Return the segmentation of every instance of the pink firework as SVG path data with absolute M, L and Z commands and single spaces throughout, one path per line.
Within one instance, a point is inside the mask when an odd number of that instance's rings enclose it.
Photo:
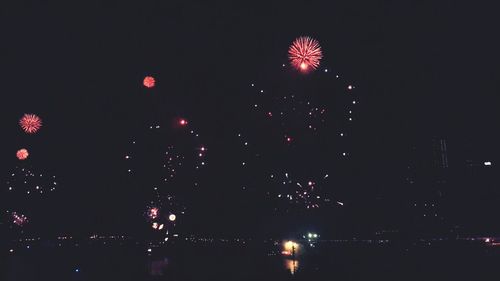
M 187 126 L 188 122 L 186 119 L 182 118 L 178 120 L 178 122 L 180 126 Z
M 143 85 L 148 88 L 153 88 L 155 85 L 155 78 L 150 76 L 146 76 L 143 81 Z
M 147 215 L 149 219 L 153 220 L 157 218 L 159 214 L 159 209 L 155 207 L 153 207 L 148 210 L 148 214 Z
M 35 133 L 40 129 L 42 125 L 42 121 L 41 118 L 34 114 L 24 114 L 24 116 L 20 119 L 19 123 L 22 129 L 27 133 L 31 134 Z
M 28 150 L 23 148 L 24 149 L 21 149 L 16 152 L 16 156 L 19 160 L 23 160 L 27 159 L 29 155 Z
M 289 48 L 288 52 L 291 65 L 302 72 L 307 72 L 315 69 L 319 67 L 320 61 L 322 58 L 322 53 L 321 48 L 318 41 L 310 37 L 298 37 L 292 44 Z
M 28 221 L 27 217 L 21 214 L 14 212 L 11 213 L 12 221 L 12 222 L 18 226 L 22 227 L 24 224 L 28 222 Z

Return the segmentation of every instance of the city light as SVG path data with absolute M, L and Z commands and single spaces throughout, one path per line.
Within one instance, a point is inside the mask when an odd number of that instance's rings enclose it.
M 311 233 L 310 231 L 307 235 L 308 240 L 311 241 L 313 239 L 315 239 L 319 237 L 320 236 L 316 233 Z M 302 237 L 306 238 L 305 236 Z

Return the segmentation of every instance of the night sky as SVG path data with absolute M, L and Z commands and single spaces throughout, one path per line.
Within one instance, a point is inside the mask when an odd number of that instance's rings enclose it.
M 39 218 L 31 223 L 51 233 L 117 233 L 140 234 L 144 225 L 143 215 L 151 190 L 148 180 L 128 178 L 125 160 L 131 138 L 146 139 L 149 125 L 159 120 L 164 124 L 177 118 L 186 118 L 207 148 L 207 167 L 200 172 L 200 187 L 185 187 L 179 192 L 187 211 L 184 227 L 189 232 L 224 235 L 274 233 L 280 228 L 270 218 L 273 201 L 266 200 L 267 182 L 263 180 L 263 164 L 301 172 L 307 167 L 320 178 L 321 168 L 340 176 L 327 187 L 346 204 L 315 213 L 304 211 L 293 215 L 342 227 L 349 234 L 369 231 L 387 224 L 395 227 L 406 218 L 397 209 L 415 193 L 403 184 L 408 161 L 425 161 L 409 157 L 411 148 L 439 137 L 447 140 L 450 166 L 459 167 L 469 160 L 495 162 L 500 157 L 498 128 L 499 52 L 497 5 L 461 5 L 451 1 L 428 2 L 374 1 L 340 3 L 301 1 L 262 4 L 185 2 L 147 0 L 134 3 L 119 1 L 87 1 L 83 4 L 34 4 L 27 1 L 5 4 L 0 9 L 0 64 L 2 144 L 0 148 L 1 203 L 10 207 L 28 202 Z M 274 138 L 280 130 L 256 117 L 251 108 L 253 104 L 251 82 L 270 88 L 289 87 L 295 76 L 298 85 L 315 83 L 316 92 L 327 93 L 326 84 L 341 90 L 352 83 L 359 101 L 349 143 L 349 159 L 342 159 L 334 138 L 343 127 L 335 122 L 327 123 L 319 139 L 322 145 L 315 146 L 306 133 L 294 135 L 297 147 L 288 148 Z M 5 180 L 19 163 L 14 153 L 23 146 L 30 150 L 29 164 L 58 178 L 59 189 L 42 200 L 27 201 L 5 197 Z M 287 50 L 292 41 L 299 36 L 312 36 L 320 42 L 324 57 L 318 71 L 303 76 L 283 69 L 282 64 L 288 65 Z M 448 193 L 455 200 L 449 212 L 462 209 L 471 195 L 478 192 L 476 184 L 452 183 Z M 19 128 L 18 121 L 26 113 L 35 113 L 43 119 L 43 126 L 37 134 L 27 135 Z M 471 230 L 497 231 L 481 213 L 498 210 L 486 207 L 479 212 L 471 212 L 471 217 L 483 218 Z M 344 107 L 344 101 L 333 95 L 316 101 L 330 105 L 335 117 Z M 248 153 L 266 155 L 243 173 L 238 165 Z M 320 82 L 316 78 L 325 67 L 341 75 L 342 81 Z M 237 136 L 241 131 L 253 145 L 251 152 L 244 151 Z M 141 82 L 147 74 L 156 77 L 156 87 L 147 90 Z M 489 200 L 485 206 L 496 206 L 500 201 L 498 190 Z M 187 169 L 182 184 L 195 176 Z M 457 217 L 453 223 L 464 224 L 470 219 Z M 289 152 L 297 157 L 286 158 Z

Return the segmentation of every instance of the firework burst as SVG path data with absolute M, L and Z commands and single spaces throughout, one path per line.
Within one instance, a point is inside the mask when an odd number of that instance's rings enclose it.
M 358 108 L 358 87 L 326 67 L 309 75 L 307 79 L 299 79 L 280 64 L 281 74 L 269 76 L 264 74 L 248 84 L 248 109 L 254 117 L 251 122 L 245 123 L 237 134 L 241 147 L 241 152 L 235 155 L 234 167 L 240 167 L 234 172 L 240 175 L 238 183 L 246 193 L 264 194 L 276 212 L 285 212 L 311 210 L 343 206 L 342 200 L 351 180 L 350 175 L 342 170 L 352 162 L 351 151 L 354 147 Z M 266 182 L 266 189 L 261 188 L 262 182 Z M 266 151 L 274 152 L 269 155 Z
M 41 118 L 34 114 L 24 114 L 24 116 L 20 119 L 19 124 L 24 131 L 29 134 L 33 134 L 37 132 L 41 127 L 42 126 L 42 122 Z
M 156 121 L 149 126 L 145 126 L 137 135 L 130 140 L 129 147 L 124 156 L 124 164 L 129 178 L 139 186 L 152 190 L 152 194 L 147 194 L 146 208 L 144 215 L 149 228 L 156 232 L 164 234 L 175 227 L 179 218 L 183 216 L 186 209 L 185 205 L 189 199 L 187 193 L 189 189 L 198 187 L 200 172 L 206 165 L 207 147 L 200 143 L 200 135 L 192 127 L 191 121 L 183 118 L 174 117 L 166 125 Z
M 28 150 L 23 148 L 23 149 L 18 150 L 16 153 L 16 157 L 20 160 L 26 160 L 28 158 L 29 154 Z
M 10 216 L 11 216 L 12 223 L 20 227 L 24 226 L 28 221 L 28 219 L 25 215 L 15 212 L 11 212 Z
M 143 81 L 143 85 L 147 88 L 152 88 L 154 87 L 156 82 L 154 77 L 150 76 L 146 76 Z
M 173 228 L 176 224 L 177 214 L 185 214 L 185 207 L 179 204 L 177 199 L 172 195 L 162 195 L 163 192 L 154 187 L 154 192 L 155 194 L 150 206 L 148 206 L 146 210 L 145 215 L 147 221 L 153 229 L 159 231 L 164 230 L 168 232 L 168 230 Z
M 337 156 L 348 152 L 349 138 L 356 122 L 356 116 L 358 104 L 357 95 L 357 88 L 341 77 L 325 68 L 324 71 L 312 73 L 307 80 L 297 79 L 286 71 L 281 75 L 275 76 L 270 79 L 266 77 L 249 85 L 249 108 L 258 120 L 264 121 L 273 130 L 265 134 L 266 138 L 272 137 L 287 145 L 294 145 L 308 139 L 313 143 L 319 141 L 317 137 L 332 138 L 331 142 L 336 142 L 335 148 L 339 148 Z M 333 129 L 336 133 L 331 135 Z
M 307 180 L 294 178 L 290 173 L 286 172 L 285 173 L 273 174 L 269 176 L 271 186 L 273 186 L 273 192 L 269 192 L 268 195 L 272 201 L 276 201 L 275 210 L 283 211 L 284 210 L 289 211 L 295 208 L 302 209 L 316 209 L 330 204 L 332 201 L 329 196 L 324 187 L 327 185 L 328 174 L 324 174 L 323 176 L 314 178 L 308 178 Z
M 175 125 L 165 126 L 157 124 L 149 126 L 145 131 L 140 134 L 141 138 L 133 138 L 130 143 L 130 148 L 124 157 L 126 162 L 127 171 L 131 177 L 135 177 L 144 178 L 144 182 L 149 182 L 155 187 L 166 185 L 173 184 L 175 180 L 179 180 L 174 183 L 183 185 L 188 182 L 194 179 L 189 176 L 194 171 L 199 170 L 206 165 L 206 147 L 199 143 L 199 134 L 192 130 L 185 130 L 189 123 L 184 119 L 178 119 L 175 123 Z
M 159 214 L 159 209 L 156 207 L 151 207 L 149 208 L 148 209 L 146 215 L 148 219 L 152 220 L 156 220 L 154 219 L 158 218 Z
M 6 174 L 1 193 L 2 198 L 5 198 L 3 206 L 7 216 L 2 218 L 12 230 L 17 229 L 23 232 L 26 225 L 34 221 L 36 225 L 46 219 L 44 211 L 46 205 L 42 203 L 50 197 L 48 194 L 52 194 L 56 189 L 58 183 L 55 176 L 50 176 L 46 170 L 37 170 L 32 168 L 28 162 L 21 162 L 13 169 Z
M 310 37 L 300 37 L 294 40 L 288 51 L 289 57 L 290 62 L 293 67 L 302 72 L 308 72 L 318 68 L 322 57 L 322 53 L 321 48 L 318 41 Z

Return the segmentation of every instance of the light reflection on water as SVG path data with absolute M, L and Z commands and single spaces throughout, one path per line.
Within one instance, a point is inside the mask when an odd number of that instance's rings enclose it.
M 155 259 L 149 260 L 147 263 L 148 274 L 153 277 L 164 276 L 167 272 L 170 263 L 169 258 L 165 257 L 158 257 Z M 284 267 L 291 275 L 295 275 L 299 268 L 299 260 L 290 258 L 284 258 L 282 263 L 275 264 L 271 267 L 279 266 L 275 268 Z
M 298 260 L 290 259 L 286 259 L 284 260 L 285 268 L 293 275 L 297 272 L 299 265 L 299 264 Z
M 84 280 L 101 281 L 118 280 L 123 281 L 172 280 L 292 280 L 298 278 L 302 280 L 329 280 L 334 268 L 337 279 L 374 280 L 404 280 L 411 275 L 416 280 L 425 280 L 429 276 L 437 276 L 447 280 L 461 280 L 465 276 L 476 276 L 468 280 L 492 280 L 491 275 L 500 280 L 497 264 L 500 264 L 500 253 L 482 245 L 475 247 L 465 244 L 452 244 L 438 248 L 416 247 L 404 250 L 397 248 L 363 248 L 352 247 L 322 248 L 320 252 L 311 252 L 296 259 L 280 255 L 279 248 L 267 249 L 247 249 L 243 252 L 241 248 L 195 248 L 183 247 L 168 249 L 154 249 L 151 254 L 142 247 L 120 248 L 65 247 L 55 250 L 50 245 L 39 249 L 22 247 L 14 248 L 13 252 L 0 253 L 0 280 L 13 281 L 48 280 Z M 268 250 L 275 255 L 264 254 L 264 250 Z

